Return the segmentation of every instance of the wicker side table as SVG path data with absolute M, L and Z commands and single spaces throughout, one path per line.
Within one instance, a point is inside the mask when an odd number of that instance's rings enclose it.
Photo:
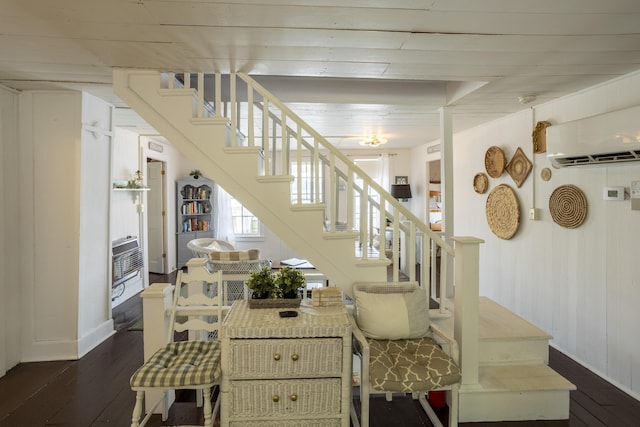
M 223 325 L 222 337 L 221 426 L 302 426 L 339 426 L 346 427 L 350 426 L 351 382 L 351 326 L 344 307 L 299 307 L 297 317 L 281 318 L 278 313 L 283 309 L 250 309 L 246 300 L 235 302 Z

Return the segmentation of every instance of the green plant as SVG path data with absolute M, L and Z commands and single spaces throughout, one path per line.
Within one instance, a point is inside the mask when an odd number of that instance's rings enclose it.
M 252 290 L 253 298 L 257 299 L 278 298 L 294 298 L 298 297 L 298 289 L 305 286 L 306 280 L 304 275 L 301 271 L 288 267 L 282 267 L 279 271 L 274 273 L 270 267 L 266 267 L 259 271 L 250 273 L 250 277 L 246 284 L 248 288 Z
M 275 282 L 275 277 L 270 267 L 264 267 L 262 270 L 250 273 L 250 277 L 246 284 L 248 288 L 252 290 L 253 298 L 260 299 L 273 298 L 277 298 L 277 288 Z
M 304 274 L 299 270 L 287 266 L 280 269 L 275 278 L 276 285 L 281 293 L 283 298 L 297 298 L 299 289 L 305 287 L 306 280 Z
M 192 170 L 189 175 L 194 177 L 194 178 L 198 179 L 202 174 L 198 169 L 194 169 L 196 170 Z

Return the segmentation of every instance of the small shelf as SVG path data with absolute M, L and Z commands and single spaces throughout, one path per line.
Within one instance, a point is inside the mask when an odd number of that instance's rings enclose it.
M 148 191 L 151 189 L 149 188 L 113 188 L 113 191 L 118 191 L 135 192 L 139 192 Z

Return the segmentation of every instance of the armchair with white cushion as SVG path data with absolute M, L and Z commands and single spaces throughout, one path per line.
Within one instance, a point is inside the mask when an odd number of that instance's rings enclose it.
M 414 399 L 418 399 L 433 425 L 442 427 L 442 424 L 426 398 L 428 391 L 447 390 L 449 406 L 449 426 L 456 426 L 458 421 L 458 391 L 461 375 L 458 365 L 458 347 L 453 339 L 440 334 L 430 327 L 428 293 L 415 282 L 377 283 L 357 283 L 353 285 L 353 297 L 355 302 L 353 323 L 354 352 L 361 360 L 360 379 L 361 419 L 352 407 L 352 421 L 354 426 L 369 427 L 369 398 L 371 393 L 385 393 L 389 401 L 394 393 L 411 393 Z

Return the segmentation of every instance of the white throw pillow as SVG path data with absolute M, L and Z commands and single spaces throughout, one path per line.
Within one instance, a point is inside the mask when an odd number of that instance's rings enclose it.
M 400 284 L 354 284 L 354 292 L 357 324 L 365 336 L 375 339 L 412 339 L 426 336 L 429 331 L 429 310 L 426 290 L 417 286 L 417 284 L 408 282 Z

